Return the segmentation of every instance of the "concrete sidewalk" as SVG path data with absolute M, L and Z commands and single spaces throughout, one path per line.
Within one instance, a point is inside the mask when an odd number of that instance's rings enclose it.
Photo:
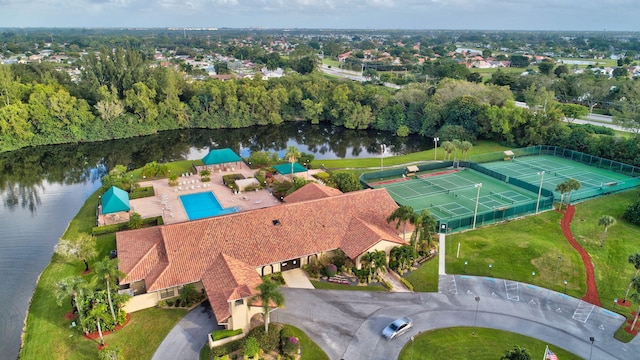
M 200 351 L 207 341 L 207 334 L 218 328 L 217 321 L 211 312 L 211 308 L 200 305 L 191 311 L 182 319 L 178 323 L 170 332 L 157 349 L 152 359 L 153 360 L 199 359 Z

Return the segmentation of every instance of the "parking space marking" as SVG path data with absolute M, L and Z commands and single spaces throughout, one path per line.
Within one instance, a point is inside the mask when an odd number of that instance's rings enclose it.
M 454 275 L 441 275 L 439 279 L 439 291 L 440 293 L 444 293 L 452 295 L 457 295 L 458 293 L 457 287 L 456 280 Z
M 586 323 L 592 312 L 595 307 L 595 305 L 585 302 L 581 300 L 578 305 L 572 317 L 574 320 Z
M 515 301 L 519 301 L 519 283 L 514 281 L 504 280 L 505 290 L 507 299 L 510 300 Z

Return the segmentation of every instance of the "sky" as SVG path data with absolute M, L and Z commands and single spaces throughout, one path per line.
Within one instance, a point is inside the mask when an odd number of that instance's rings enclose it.
M 640 8 L 637 0 L 398 0 L 0 0 L 0 27 L 218 27 L 244 28 L 249 27 L 282 28 L 383 29 L 467 29 L 490 30 L 553 30 L 640 31 Z

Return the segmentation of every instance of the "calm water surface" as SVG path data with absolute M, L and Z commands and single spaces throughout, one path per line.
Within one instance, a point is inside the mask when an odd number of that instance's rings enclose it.
M 282 157 L 287 146 L 293 145 L 303 152 L 314 154 L 316 159 L 372 157 L 380 156 L 381 143 L 387 144 L 387 155 L 419 151 L 432 147 L 432 139 L 418 137 L 400 138 L 371 131 L 356 131 L 304 124 L 287 124 L 282 126 L 227 130 L 203 130 L 171 131 L 151 136 L 100 143 L 38 147 L 0 154 L 0 197 L 3 203 L 0 207 L 0 320 L 0 359 L 17 359 L 20 345 L 20 336 L 29 302 L 38 276 L 50 261 L 54 246 L 86 199 L 100 187 L 100 179 L 115 163 L 137 168 L 151 161 L 165 162 L 186 159 L 201 159 L 210 148 L 229 147 L 243 156 L 248 156 L 252 150 L 277 151 Z

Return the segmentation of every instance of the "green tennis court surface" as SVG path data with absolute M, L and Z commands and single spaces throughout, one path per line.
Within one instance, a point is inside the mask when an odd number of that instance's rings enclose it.
M 534 209 L 538 195 L 470 169 L 457 169 L 432 173 L 420 173 L 414 177 L 407 177 L 395 180 L 388 180 L 369 184 L 374 187 L 384 187 L 399 204 L 411 206 L 416 212 L 423 210 L 429 210 L 441 223 L 446 222 L 450 224 L 449 228 L 458 228 L 452 224 L 458 223 L 464 218 L 462 222 L 467 225 L 471 224 L 476 208 L 477 199 L 478 224 L 495 220 L 501 220 L 513 213 L 521 214 Z
M 516 157 L 512 160 L 479 164 L 480 166 L 512 178 L 516 178 L 533 185 L 539 186 L 542 180 L 542 188 L 551 191 L 557 199 L 561 199 L 561 194 L 555 190 L 557 185 L 570 179 L 576 179 L 580 184 L 580 189 L 571 193 L 571 199 L 575 201 L 616 191 L 637 185 L 638 179 L 603 168 L 592 166 L 569 159 L 548 155 Z

